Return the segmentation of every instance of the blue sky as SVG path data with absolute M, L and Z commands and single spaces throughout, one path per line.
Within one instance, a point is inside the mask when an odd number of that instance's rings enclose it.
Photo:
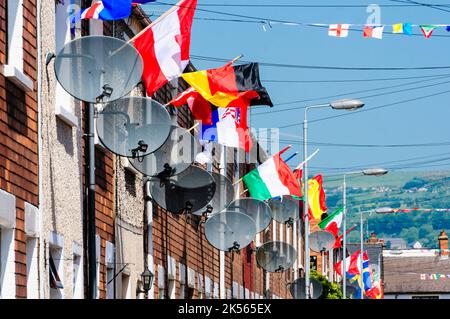
M 315 142 L 354 144 L 411 144 L 450 141 L 450 69 L 391 71 L 356 71 L 283 68 L 260 66 L 261 78 L 275 105 L 272 109 L 266 108 L 253 108 L 251 126 L 258 128 L 273 128 L 303 122 L 303 111 L 299 109 L 255 115 L 256 113 L 302 107 L 306 105 L 328 102 L 338 98 L 357 98 L 364 97 L 365 109 L 439 93 L 440 95 L 369 111 L 317 122 L 310 124 L 309 140 Z M 382 40 L 363 38 L 361 27 L 356 31 L 350 31 L 348 38 L 338 38 L 328 37 L 326 28 L 274 24 L 264 32 L 262 24 L 225 22 L 195 19 L 192 31 L 191 55 L 232 59 L 242 53 L 246 61 L 307 65 L 350 67 L 396 67 L 450 66 L 450 33 L 443 28 L 435 30 L 431 38 L 385 34 Z M 333 168 L 363 167 L 372 164 L 418 158 L 414 160 L 385 165 L 413 166 L 415 170 L 450 170 L 450 160 L 428 163 L 428 161 L 450 158 L 450 144 L 431 147 L 371 148 L 325 146 L 309 146 L 310 152 L 319 147 L 321 152 L 310 164 L 314 171 L 329 174 L 342 172 Z M 351 8 L 302 8 L 206 7 L 201 4 L 336 4 L 336 1 L 315 0 L 251 1 L 199 0 L 199 8 L 236 14 L 308 23 L 340 23 L 365 24 L 368 16 L 365 7 Z M 416 24 L 450 24 L 450 13 L 422 6 L 418 7 L 381 7 L 381 24 L 391 24 L 405 22 Z M 390 78 L 394 77 L 411 78 L 402 80 L 319 83 L 273 83 L 264 80 L 299 80 L 303 81 Z M 302 139 L 301 131 L 302 127 L 298 125 L 280 130 L 282 139 L 298 141 Z M 329 109 L 311 111 L 308 117 L 310 121 L 343 113 Z M 205 69 L 221 66 L 221 62 L 192 60 L 198 69 Z M 235 17 L 197 11 L 196 18 L 239 19 Z M 157 16 L 169 7 L 151 3 L 145 9 Z M 364 1 L 343 0 L 339 4 L 370 4 Z M 316 99 L 322 97 L 361 91 L 367 91 L 333 98 Z M 401 4 L 393 1 L 378 1 L 380 5 Z M 414 78 L 446 74 L 443 78 Z M 279 105 L 283 102 L 313 100 L 291 104 Z M 300 145 L 294 144 L 293 149 L 302 152 Z M 292 165 L 301 160 L 301 156 L 297 156 Z M 415 27 L 412 32 L 420 33 L 419 27 Z M 400 89 L 404 92 L 387 94 Z M 442 0 L 427 3 L 446 3 Z M 392 31 L 388 25 L 385 31 Z

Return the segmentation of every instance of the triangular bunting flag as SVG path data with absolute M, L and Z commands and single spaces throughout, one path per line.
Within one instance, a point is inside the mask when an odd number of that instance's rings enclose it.
M 420 27 L 422 32 L 427 39 L 431 37 L 432 33 L 437 26 L 429 25 L 421 25 Z

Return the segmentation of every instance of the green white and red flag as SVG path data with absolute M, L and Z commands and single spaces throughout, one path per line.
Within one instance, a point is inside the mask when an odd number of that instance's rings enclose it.
M 323 230 L 327 231 L 331 233 L 336 237 L 338 236 L 339 230 L 341 226 L 343 218 L 343 207 L 340 207 L 337 209 L 318 224 L 319 227 Z

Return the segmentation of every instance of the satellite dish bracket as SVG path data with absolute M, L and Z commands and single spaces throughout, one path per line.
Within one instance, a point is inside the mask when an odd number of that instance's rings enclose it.
M 240 245 L 239 243 L 235 241 L 233 244 L 233 246 L 229 248 L 229 252 L 238 252 L 240 249 Z
M 130 150 L 132 155 L 133 160 L 134 159 L 136 159 L 140 162 L 144 161 L 143 160 L 143 155 L 139 155 L 139 152 L 145 153 L 146 152 L 148 148 L 148 144 L 143 140 L 139 140 L 138 142 L 138 146 Z
M 185 205 L 185 207 L 184 211 L 187 213 L 191 213 L 193 208 L 193 204 L 189 201 L 187 201 Z
M 289 228 L 293 226 L 294 221 L 292 217 L 288 217 L 290 218 L 285 222 L 285 225 Z
M 283 272 L 284 271 L 284 267 L 282 265 L 278 265 L 280 266 L 274 271 L 277 272 Z
M 98 103 L 102 103 L 104 97 L 109 97 L 111 96 L 113 92 L 113 88 L 111 87 L 107 84 L 106 84 L 102 86 L 103 92 L 96 98 L 96 102 Z

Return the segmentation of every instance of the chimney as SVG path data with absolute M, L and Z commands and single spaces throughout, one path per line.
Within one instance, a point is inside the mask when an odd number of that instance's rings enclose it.
M 441 257 L 443 256 L 447 256 L 447 259 L 449 254 L 448 249 L 448 237 L 445 231 L 446 230 L 442 230 L 438 238 L 439 244 L 439 248 Z
M 368 244 L 375 244 L 379 242 L 379 240 L 376 235 L 376 233 L 372 232 L 369 239 L 367 241 Z

